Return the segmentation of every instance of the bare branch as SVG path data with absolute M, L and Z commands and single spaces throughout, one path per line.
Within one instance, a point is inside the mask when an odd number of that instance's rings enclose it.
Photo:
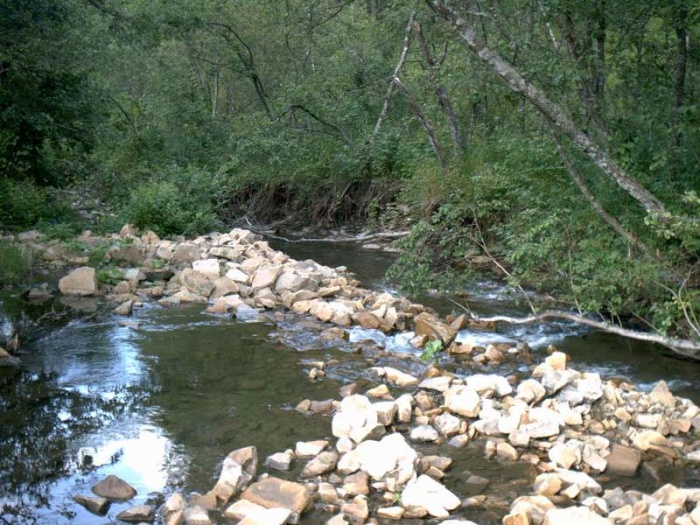
M 370 141 L 376 136 L 388 114 L 391 96 L 394 88 L 393 79 L 397 77 L 406 59 L 411 43 L 411 34 L 416 15 L 416 11 L 413 11 L 410 16 L 405 32 L 403 46 L 401 54 L 390 79 L 385 96 L 384 96 L 382 109 L 374 128 Z

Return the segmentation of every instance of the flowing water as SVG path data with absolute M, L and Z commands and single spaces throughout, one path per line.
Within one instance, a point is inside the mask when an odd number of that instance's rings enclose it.
M 271 453 L 293 448 L 296 441 L 331 438 L 328 416 L 306 416 L 292 409 L 300 400 L 337 398 L 340 385 L 357 380 L 364 389 L 374 384 L 367 372 L 368 358 L 354 351 L 368 338 L 400 354 L 416 357 L 405 336 L 388 338 L 377 332 L 353 330 L 350 341 L 339 346 L 319 340 L 297 323 L 274 324 L 265 318 L 243 321 L 205 315 L 198 306 L 169 309 L 149 306 L 136 311 L 137 328 L 121 326 L 118 317 L 74 321 L 46 333 L 24 347 L 20 371 L 0 370 L 0 523 L 73 524 L 113 523 L 117 513 L 136 503 L 157 502 L 175 490 L 206 492 L 212 487 L 225 454 L 242 446 L 257 445 L 261 460 Z M 577 367 L 601 372 L 605 377 L 624 376 L 647 387 L 664 377 L 675 393 L 700 401 L 697 385 L 700 365 L 672 358 L 655 348 L 561 324 L 508 330 L 498 334 L 462 333 L 460 337 L 523 339 L 540 349 L 551 342 L 572 355 Z M 450 454 L 456 462 L 446 481 L 460 496 L 468 495 L 464 470 L 493 480 L 485 492 L 503 497 L 526 492 L 534 473 L 526 464 L 507 465 L 485 460 L 478 446 L 457 451 L 434 446 L 422 448 L 424 452 Z M 346 265 L 368 287 L 383 288 L 382 276 L 393 258 L 385 254 L 365 252 L 351 246 L 293 244 L 280 247 L 299 260 L 311 258 L 330 266 Z M 74 494 L 89 494 L 92 485 L 110 473 L 129 481 L 139 491 L 135 501 L 113 505 L 106 517 L 96 517 L 72 501 Z M 480 312 L 516 310 L 511 297 L 487 282 L 473 289 L 469 305 Z M 336 360 L 323 381 L 309 381 L 308 374 L 310 360 Z M 499 512 L 464 513 L 478 523 L 499 523 Z M 302 520 L 302 524 L 321 524 L 329 516 L 317 511 Z M 400 363 L 404 369 L 419 371 L 423 365 L 415 360 Z M 302 464 L 289 473 L 274 473 L 294 480 Z M 399 364 L 397 357 L 380 357 L 380 363 Z M 4 298 L 6 312 L 18 299 Z M 444 311 L 452 305 L 439 302 L 433 304 Z M 458 364 L 443 363 L 459 372 Z

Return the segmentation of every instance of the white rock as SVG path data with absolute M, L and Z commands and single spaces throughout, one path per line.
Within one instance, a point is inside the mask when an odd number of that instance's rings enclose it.
M 516 398 L 522 400 L 527 403 L 537 403 L 546 396 L 546 391 L 540 382 L 533 379 L 528 379 L 518 384 Z
M 460 504 L 460 499 L 438 482 L 426 475 L 421 475 L 416 479 L 409 482 L 403 491 L 401 497 L 401 503 L 406 508 L 413 506 L 426 508 L 429 514 L 438 518 L 445 518 L 449 516 L 449 511 L 457 508 Z
M 419 388 L 430 390 L 434 390 L 440 392 L 446 392 L 449 388 L 452 378 L 448 376 L 441 376 L 425 379 L 419 384 Z
M 439 433 L 447 437 L 457 434 L 460 430 L 462 422 L 460 419 L 448 413 L 444 413 L 434 418 L 433 424 Z
M 479 415 L 481 403 L 481 399 L 478 393 L 472 389 L 462 385 L 456 385 L 451 387 L 445 394 L 445 406 L 451 411 L 465 417 L 473 418 Z
M 398 409 L 397 403 L 394 401 L 386 401 L 382 402 L 374 403 L 372 407 L 376 414 L 378 422 L 382 425 L 387 426 L 391 425 L 396 414 Z
M 513 391 L 511 386 L 503 376 L 493 374 L 489 375 L 479 374 L 465 377 L 466 386 L 479 394 L 483 394 L 487 392 L 493 392 L 499 397 L 511 394 Z
M 411 421 L 412 410 L 413 404 L 413 397 L 407 393 L 402 395 L 396 400 L 397 412 L 397 420 L 400 422 L 406 423 Z
M 203 274 L 212 280 L 218 279 L 221 275 L 221 271 L 218 259 L 214 258 L 194 261 L 192 264 L 193 269 Z
M 317 441 L 303 442 L 297 442 L 295 448 L 295 455 L 298 457 L 314 457 L 320 454 L 328 445 L 328 441 L 322 440 L 315 440 Z
M 602 487 L 592 478 L 583 472 L 578 472 L 566 469 L 556 468 L 554 471 L 564 483 L 577 485 L 578 488 L 583 491 L 588 491 L 594 494 L 598 494 L 602 492 Z
M 419 384 L 419 379 L 392 367 L 376 367 L 372 369 L 382 377 L 385 377 L 388 382 L 401 387 L 413 386 Z
M 370 400 L 364 395 L 355 394 L 344 398 L 341 402 L 339 410 L 335 414 L 332 421 L 332 431 L 333 435 L 339 438 L 344 437 L 351 437 L 354 441 L 358 442 L 359 437 L 368 429 L 374 429 L 378 424 L 377 413 L 372 407 Z
M 560 525 L 564 524 L 577 525 L 612 525 L 612 521 L 600 516 L 586 507 L 570 507 L 563 509 L 555 509 L 548 511 L 545 516 L 544 525 Z
M 430 425 L 420 425 L 411 429 L 410 435 L 410 439 L 415 442 L 431 442 L 439 440 L 439 434 L 437 430 Z

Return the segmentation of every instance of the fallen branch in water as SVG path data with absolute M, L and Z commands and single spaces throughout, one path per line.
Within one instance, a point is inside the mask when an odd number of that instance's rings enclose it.
M 396 239 L 405 237 L 411 232 L 407 231 L 403 231 L 399 232 L 384 232 L 372 234 L 345 235 L 326 238 L 308 238 L 292 239 L 263 232 L 256 232 L 271 238 L 291 243 L 313 242 L 324 243 L 337 243 L 364 242 L 379 239 Z
M 471 319 L 482 322 L 504 322 L 510 324 L 528 324 L 546 321 L 552 319 L 562 319 L 598 329 L 604 332 L 618 335 L 632 339 L 659 344 L 668 348 L 677 354 L 694 359 L 700 359 L 700 342 L 688 339 L 679 339 L 658 334 L 647 333 L 629 329 L 607 322 L 595 320 L 581 315 L 555 310 L 549 310 L 544 312 L 523 317 L 515 317 L 499 315 L 487 317 L 479 317 L 469 312 Z

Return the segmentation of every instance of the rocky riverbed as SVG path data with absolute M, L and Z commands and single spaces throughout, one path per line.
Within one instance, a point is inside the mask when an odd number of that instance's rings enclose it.
M 311 414 L 327 414 L 333 438 L 289 444 L 289 448 L 260 461 L 254 444 L 226 455 L 217 484 L 206 494 L 171 494 L 162 505 L 139 505 L 117 516 L 124 521 L 198 524 L 240 520 L 244 525 L 303 522 L 304 513 L 315 506 L 328 512 L 330 524 L 431 520 L 466 524 L 476 509 L 495 508 L 505 523 L 670 523 L 700 524 L 700 489 L 665 485 L 650 494 L 619 488 L 603 490 L 603 479 L 700 462 L 700 410 L 690 401 L 673 396 L 662 381 L 649 393 L 640 392 L 631 384 L 575 371 L 563 353 L 553 350 L 541 363 L 523 343 L 479 345 L 477 341 L 455 340 L 456 333 L 469 322 L 465 317 L 442 319 L 429 309 L 392 295 L 363 289 L 344 268 L 329 268 L 310 261 L 295 261 L 244 229 L 190 240 L 162 240 L 150 231 L 140 236 L 129 226 L 108 239 L 84 233 L 80 240 L 85 246 L 112 244 L 105 256 L 116 266 L 108 273 L 115 283 L 99 283 L 97 270 L 86 265 L 89 256 L 70 252 L 29 232 L 19 237 L 49 265 L 66 273 L 57 286 L 63 300 L 77 308 L 92 308 L 97 298 L 125 317 L 146 301 L 168 306 L 198 302 L 212 314 L 253 318 L 266 311 L 279 322 L 296 321 L 326 339 L 344 340 L 352 326 L 389 333 L 413 330 L 412 343 L 417 349 L 436 339 L 469 373 L 452 374 L 435 366 L 417 366 L 403 357 L 393 366 L 370 367 L 380 386 L 361 393 L 356 383 L 344 386 L 336 399 L 300 401 L 296 409 Z M 474 446 L 500 465 L 528 464 L 537 474 L 527 492 L 495 498 L 454 493 L 441 482 L 453 460 L 448 456 L 424 455 L 420 450 L 424 443 L 447 443 L 455 449 Z M 134 496 L 125 481 L 109 478 L 94 488 L 95 496 L 76 495 L 77 501 L 96 514 L 104 513 L 110 503 Z M 320 361 L 309 364 L 309 379 L 322 380 L 332 363 Z M 519 372 L 505 377 L 493 373 L 494 366 L 509 361 L 517 363 Z M 41 285 L 28 292 L 30 300 L 42 301 L 57 292 Z M 474 475 L 466 481 L 475 488 L 489 481 Z M 369 344 L 366 353 L 386 354 L 391 351 Z M 303 465 L 300 475 L 291 480 L 288 471 Z M 1 353 L 0 360 L 16 358 Z

